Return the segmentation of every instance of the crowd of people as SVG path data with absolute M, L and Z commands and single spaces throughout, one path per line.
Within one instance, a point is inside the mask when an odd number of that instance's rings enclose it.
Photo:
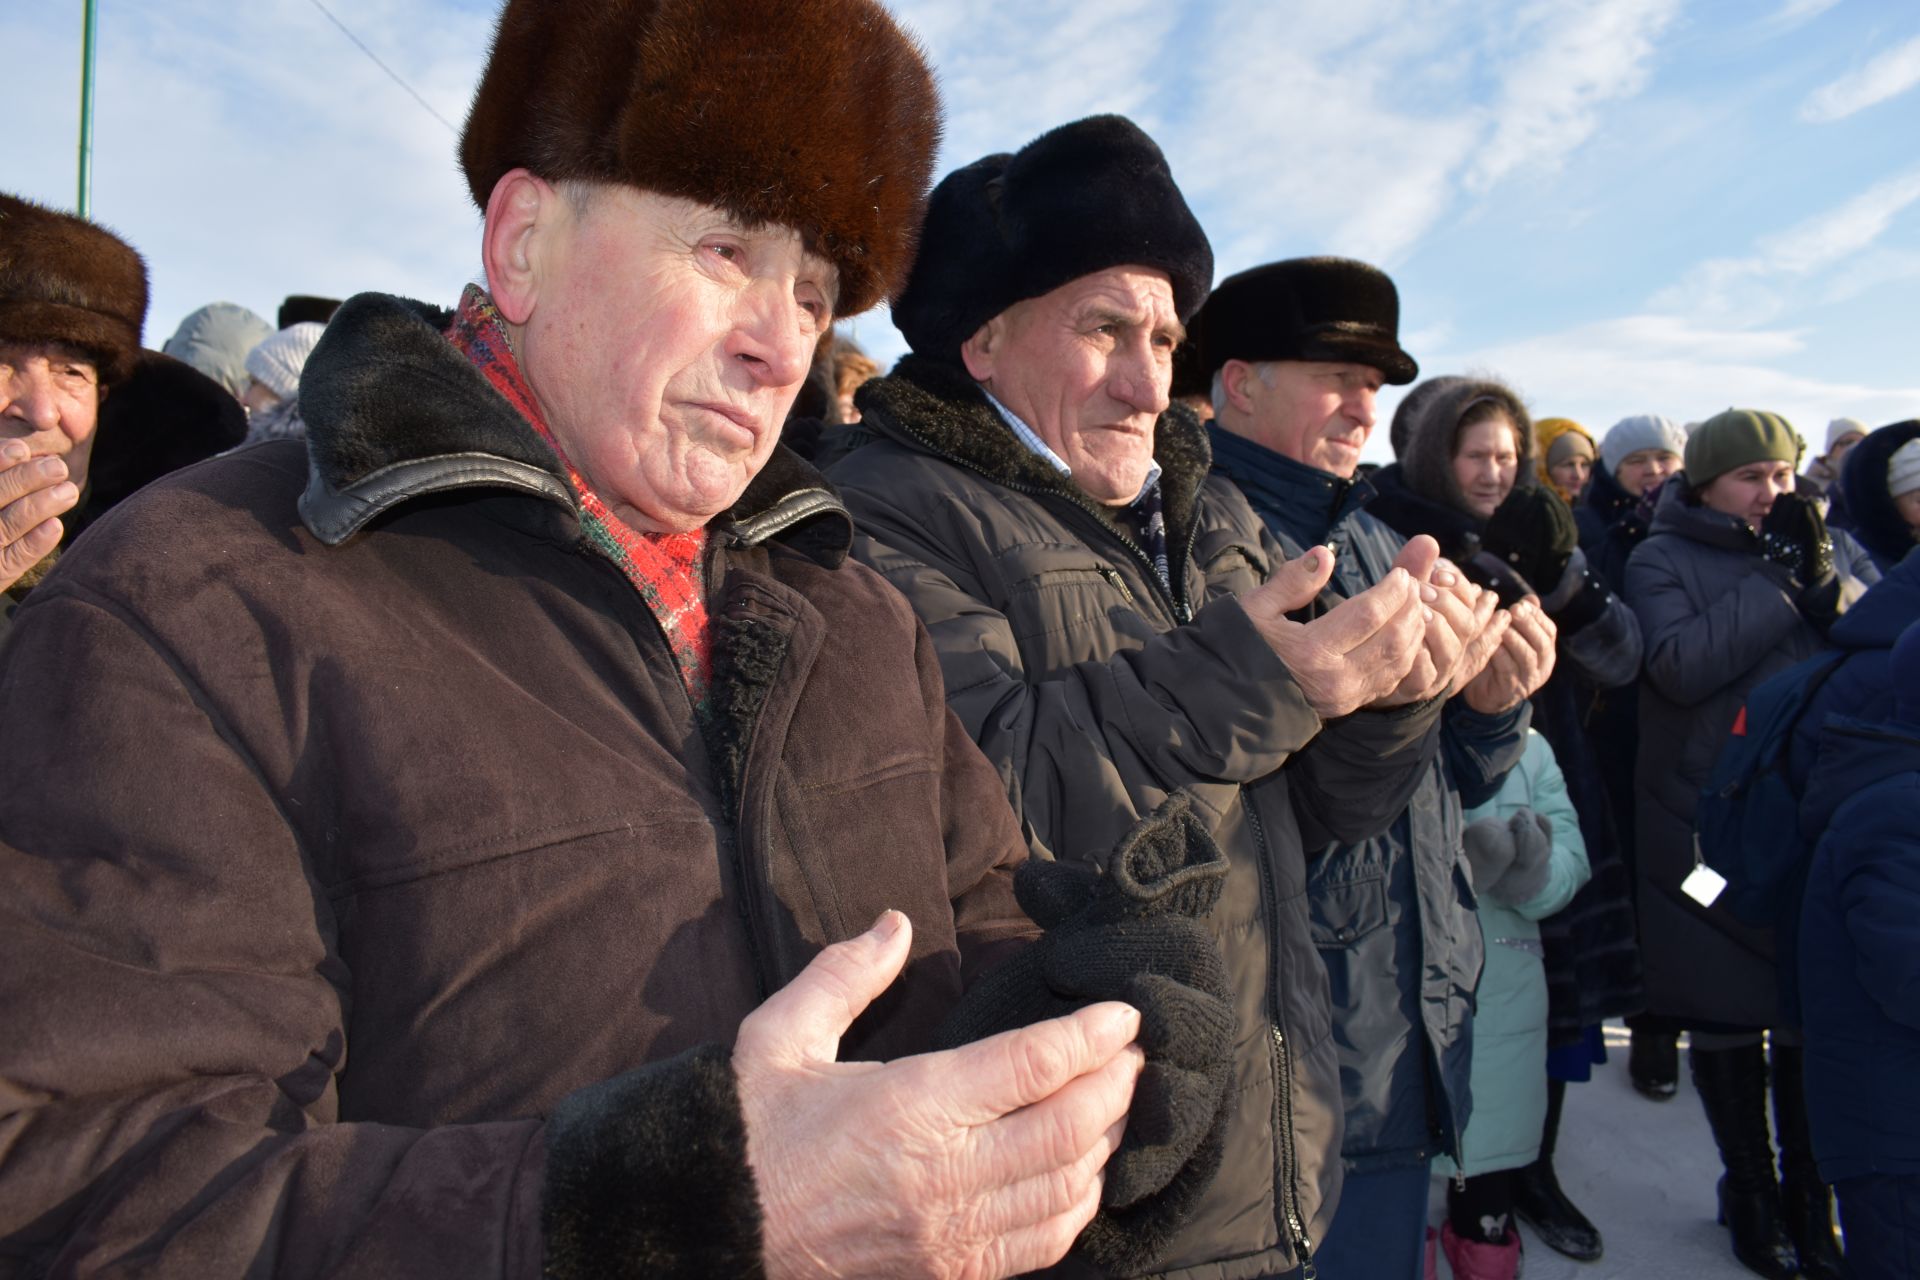
M 1214 282 L 1213 250 L 1156 143 L 1125 117 L 1081 118 L 932 180 L 941 104 L 925 56 L 874 0 L 599 3 L 507 0 L 460 143 L 485 271 L 450 310 L 383 294 L 288 299 L 277 322 L 215 302 L 146 351 L 147 264 L 110 230 L 12 195 L 0 201 L 0 1274 L 531 1276 L 1138 1276 L 1513 1279 L 1526 1221 L 1550 1249 L 1591 1262 L 1605 1238 L 1554 1173 L 1566 1092 L 1607 1059 L 1601 1023 L 1627 1018 L 1633 1085 L 1655 1102 L 1676 1096 L 1680 1034 L 1724 1167 L 1717 1198 L 1734 1257 L 1763 1277 L 1914 1277 L 1920 1261 L 1920 423 L 1833 422 L 1818 459 L 1779 414 L 1734 407 L 1690 425 L 1638 412 L 1602 432 L 1534 410 L 1494 373 L 1420 375 L 1387 274 L 1347 257 L 1284 258 Z M 886 298 L 910 352 L 884 373 L 832 326 Z M 1766 841 L 1712 838 L 1750 791 L 1780 804 Z M 1407 386 L 1387 428 L 1394 462 L 1363 463 L 1383 386 Z M 1440 1227 L 1428 1229 L 1433 1173 L 1448 1174 Z M 1713 780 L 1778 741 L 1736 788 Z

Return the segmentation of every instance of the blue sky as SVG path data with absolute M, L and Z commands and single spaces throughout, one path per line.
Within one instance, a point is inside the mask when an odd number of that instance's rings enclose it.
M 1050 126 L 1099 110 L 1129 113 L 1159 140 L 1215 246 L 1220 275 L 1278 257 L 1340 252 L 1384 265 L 1401 286 L 1404 340 L 1427 374 L 1489 370 L 1515 382 L 1538 414 L 1573 416 L 1599 430 L 1628 413 L 1656 411 L 1687 421 L 1736 403 L 1783 411 L 1815 443 L 1836 414 L 1878 423 L 1920 415 L 1920 145 L 1920 4 L 1898 0 L 1163 0 L 901 0 L 895 11 L 922 36 L 941 75 L 949 116 L 941 169 L 1019 145 Z M 194 306 L 225 297 L 270 315 L 283 293 L 385 290 L 450 302 L 477 270 L 477 219 L 454 163 L 454 136 L 358 52 L 307 0 L 102 0 L 93 211 L 148 255 L 155 289 L 146 340 L 156 347 Z M 37 0 L 0 9 L 16 123 L 0 150 L 4 187 L 59 205 L 73 201 L 80 3 Z M 493 0 L 327 0 L 329 7 L 452 122 L 461 121 L 490 36 Z M 903 348 L 883 312 L 857 322 L 857 337 L 884 358 Z

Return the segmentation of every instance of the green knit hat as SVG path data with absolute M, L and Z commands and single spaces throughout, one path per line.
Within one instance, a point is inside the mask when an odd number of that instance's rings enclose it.
M 1689 484 L 1696 488 L 1733 469 L 1756 461 L 1775 460 L 1797 465 L 1801 447 L 1799 438 L 1786 419 L 1777 414 L 1756 410 L 1728 409 L 1700 423 L 1687 438 L 1682 466 Z

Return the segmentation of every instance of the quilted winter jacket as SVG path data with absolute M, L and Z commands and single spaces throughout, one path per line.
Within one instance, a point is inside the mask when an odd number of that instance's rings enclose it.
M 1818 650 L 1820 635 L 1801 613 L 1785 571 L 1760 557 L 1758 538 L 1742 520 L 1689 502 L 1685 478 L 1670 479 L 1660 495 L 1649 536 L 1633 551 L 1627 566 L 1627 599 L 1640 618 L 1646 648 L 1639 709 L 1636 898 L 1649 1011 L 1695 1027 L 1759 1028 L 1773 1025 L 1779 1013 L 1771 932 L 1738 922 L 1723 902 L 1703 908 L 1679 888 L 1697 864 L 1693 828 L 1699 794 L 1751 688 Z
M 1564 908 L 1588 879 L 1589 868 L 1578 818 L 1550 746 L 1542 734 L 1530 730 L 1525 753 L 1492 800 L 1465 813 L 1469 825 L 1486 817 L 1504 821 L 1523 808 L 1547 818 L 1553 826 L 1547 883 L 1532 899 L 1516 904 L 1502 903 L 1480 892 L 1478 914 L 1486 942 L 1487 959 L 1477 994 L 1472 1067 L 1474 1110 L 1463 1137 L 1461 1171 L 1468 1176 L 1528 1165 L 1538 1157 L 1547 1104 L 1546 1075 L 1548 996 L 1539 922 Z M 1438 1162 L 1444 1173 L 1456 1171 L 1451 1159 Z
M 758 1274 L 759 1216 L 729 1059 L 739 1021 L 829 942 L 858 934 L 889 906 L 913 920 L 913 963 L 842 1042 L 847 1058 L 890 1058 L 926 1049 L 971 971 L 1033 936 L 1011 895 L 1011 869 L 1027 852 L 994 773 L 947 709 L 932 645 L 898 593 L 846 555 L 852 524 L 816 472 L 779 452 L 709 535 L 714 670 L 708 711 L 695 711 L 654 616 L 621 572 L 583 540 L 575 498 L 553 453 L 442 335 L 446 314 L 366 294 L 342 308 L 304 374 L 310 441 L 265 443 L 179 472 L 118 507 L 86 533 L 17 614 L 0 673 L 0 1275 L 401 1276 L 452 1280 Z
M 1374 835 L 1403 808 L 1433 754 L 1438 705 L 1354 714 L 1325 727 L 1232 595 L 1258 585 L 1277 555 L 1238 493 L 1209 480 L 1205 433 L 1182 408 L 1162 416 L 1157 433 L 1173 586 L 1167 590 L 1122 522 L 1025 449 L 969 377 L 946 365 L 911 356 L 857 393 L 863 440 L 829 470 L 859 526 L 854 551 L 903 591 L 927 625 L 941 659 L 950 704 L 996 766 L 1033 843 L 1059 857 L 1098 860 L 1118 835 L 1174 788 L 1190 789 L 1208 813 L 1232 868 L 1213 922 L 1238 989 L 1237 1110 L 1220 1176 L 1163 1261 L 1168 1274 L 1229 1278 L 1290 1271 L 1325 1234 L 1340 1182 L 1341 1082 L 1329 1025 L 1327 980 L 1310 941 L 1303 850 Z

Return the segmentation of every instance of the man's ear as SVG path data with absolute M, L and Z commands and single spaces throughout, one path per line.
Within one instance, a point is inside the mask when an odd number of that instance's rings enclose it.
M 1249 382 L 1258 380 L 1258 372 L 1250 362 L 1230 358 L 1222 365 L 1221 372 L 1222 385 L 1229 405 L 1239 413 L 1252 413 L 1254 409 L 1253 395 L 1248 386 Z
M 961 346 L 961 357 L 970 376 L 977 382 L 987 382 L 991 380 L 995 356 L 1002 340 L 1004 331 L 1003 312 L 991 318 L 972 334 Z
M 566 198 L 550 184 L 524 168 L 511 169 L 495 185 L 486 208 L 483 236 L 483 266 L 491 298 L 510 324 L 524 325 L 530 317 L 537 301 L 540 257 L 556 224 L 567 215 Z

